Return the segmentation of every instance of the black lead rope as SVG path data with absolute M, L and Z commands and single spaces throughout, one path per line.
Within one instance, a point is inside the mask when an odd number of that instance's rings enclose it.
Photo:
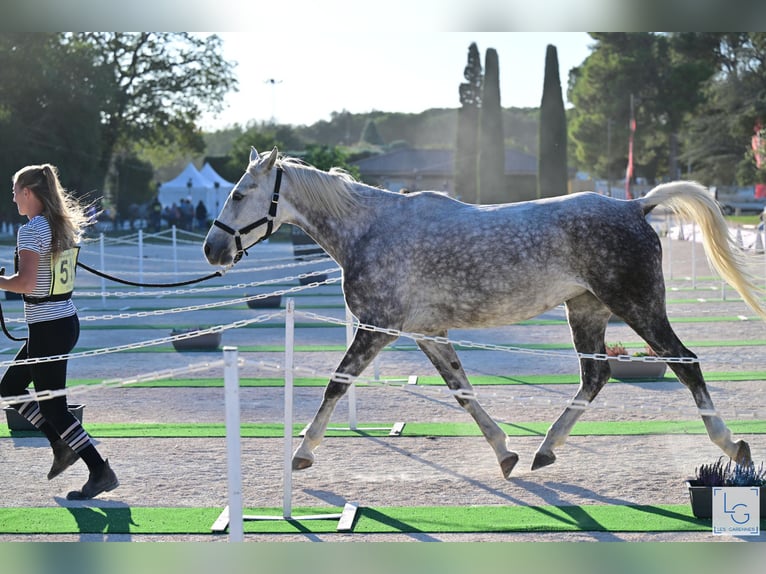
M 2 309 L 2 307 L 0 304 L 0 325 L 2 328 L 2 330 L 7 337 L 12 340 L 22 342 L 22 341 L 26 342 L 28 340 L 26 337 L 18 338 L 12 335 L 8 330 L 6 326 Z
M 29 340 L 26 337 L 22 338 L 18 338 L 10 334 L 6 326 L 1 304 L 0 307 L 0 326 L 5 335 L 10 339 L 16 341 L 20 342 Z M 0 267 L 0 275 L 5 275 L 5 267 Z
M 83 263 L 78 261 L 77 265 L 82 268 L 100 277 L 131 286 L 144 287 L 165 288 L 186 286 L 224 275 L 220 270 L 205 276 L 181 282 L 169 283 L 142 283 L 130 281 L 109 275 L 90 267 Z M 10 339 L 16 341 L 28 341 L 26 337 L 22 338 L 18 338 L 12 335 L 8 330 L 5 321 L 1 304 L 0 307 L 0 327 L 5 335 Z M 4 275 L 5 269 L 3 266 L 0 270 L 0 275 Z
M 116 282 L 127 285 L 141 287 L 165 288 L 185 286 L 208 280 L 223 275 L 222 271 L 217 271 L 206 276 L 180 282 L 168 283 L 143 283 L 131 281 L 112 276 L 97 270 L 83 263 L 78 261 L 77 265 L 85 270 L 98 276 Z

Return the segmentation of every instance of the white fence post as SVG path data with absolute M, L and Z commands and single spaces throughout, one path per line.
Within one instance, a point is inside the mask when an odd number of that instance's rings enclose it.
M 243 542 L 243 537 L 242 480 L 241 475 L 240 410 L 239 391 L 238 355 L 236 347 L 225 346 L 223 350 L 224 356 L 224 372 L 227 456 L 228 470 L 228 499 L 229 541 L 234 542 Z
M 285 311 L 285 354 L 284 377 L 285 381 L 284 388 L 284 434 L 283 487 L 283 518 L 290 518 L 292 514 L 291 498 L 292 492 L 292 451 L 293 417 L 294 366 L 294 299 L 290 298 L 286 300 Z
M 356 391 L 355 383 L 351 382 L 347 391 L 349 415 L 349 427 L 352 431 L 357 429 Z M 354 336 L 353 322 L 354 318 L 347 306 L 346 308 L 346 337 L 347 349 L 351 346 Z

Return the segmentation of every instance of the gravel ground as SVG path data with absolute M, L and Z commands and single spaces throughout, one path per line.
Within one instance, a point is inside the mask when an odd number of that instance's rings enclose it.
M 346 501 L 369 507 L 411 505 L 684 504 L 689 501 L 684 482 L 699 464 L 716 460 L 721 452 L 702 435 L 651 435 L 610 437 L 572 437 L 559 450 L 556 464 L 534 472 L 528 469 L 542 437 L 513 439 L 521 460 L 509 481 L 503 479 L 492 451 L 482 437 L 399 437 L 325 438 L 313 468 L 293 474 L 293 505 L 300 506 L 342 505 Z M 121 487 L 89 504 L 136 507 L 157 505 L 222 507 L 227 503 L 225 439 L 145 439 L 104 439 L 98 446 L 120 477 Z M 725 298 L 705 264 L 700 247 L 674 241 L 668 308 L 676 330 L 684 342 L 719 343 L 695 348 L 707 372 L 765 371 L 766 357 L 762 347 L 727 344 L 732 341 L 764 341 L 766 328 L 729 290 Z M 224 394 L 222 388 L 141 388 L 127 386 L 91 389 L 76 400 L 86 404 L 85 422 L 224 422 Z M 66 492 L 84 483 L 88 471 L 80 462 L 54 481 L 44 480 L 51 459 L 46 441 L 40 438 L 0 439 L 0 482 L 24 486 L 3 497 L 0 505 L 40 507 L 82 504 L 63 500 Z M 360 425 L 379 421 L 428 422 L 466 422 L 472 420 L 440 386 L 368 385 L 355 391 Z M 689 392 L 678 383 L 610 383 L 581 420 L 693 420 L 697 415 Z M 246 535 L 246 541 L 523 541 L 698 541 L 732 541 L 706 533 L 579 533 Z M 169 335 L 166 325 L 217 325 L 260 314 L 241 305 L 241 309 L 196 310 L 183 313 L 84 321 L 78 349 L 94 349 L 137 343 Z M 576 385 L 476 386 L 478 399 L 499 422 L 553 421 L 576 391 Z M 221 352 L 175 353 L 168 342 L 150 352 L 136 350 L 70 360 L 70 377 L 105 379 L 124 377 L 221 360 Z M 282 439 L 242 439 L 243 494 L 246 506 L 282 506 Z M 576 373 L 573 355 L 543 356 L 472 349 L 459 352 L 468 374 L 513 375 Z M 151 290 L 106 300 L 105 307 L 97 297 L 78 299 L 82 318 L 204 304 L 221 299 L 220 293 L 158 296 Z M 715 381 L 708 386 L 724 419 L 766 417 L 766 391 L 762 381 Z M 566 324 L 533 325 L 450 333 L 454 339 L 509 344 L 570 342 Z M 408 350 L 412 342 L 403 338 L 378 358 L 374 370 L 382 377 L 431 376 L 436 372 L 420 352 Z M 282 422 L 284 398 L 282 388 L 241 388 L 242 422 Z M 223 536 L 156 536 L 103 534 L 55 536 L 0 536 L 0 541 L 134 540 L 139 541 L 225 541 Z M 282 345 L 285 333 L 279 318 L 271 328 L 226 330 L 223 345 Z M 296 295 L 296 308 L 342 318 L 343 309 L 322 307 L 340 303 L 337 287 L 320 287 L 316 296 Z M 346 344 L 343 327 L 299 328 L 295 340 L 298 345 Z M 281 352 L 240 352 L 245 362 L 240 376 L 279 376 L 263 364 L 283 362 Z M 295 364 L 323 375 L 331 372 L 342 352 L 297 352 Z M 294 396 L 294 419 L 308 423 L 318 405 L 323 389 L 298 387 Z M 272 243 L 244 262 L 252 268 L 271 264 L 267 259 L 285 256 L 286 246 Z M 236 283 L 286 275 L 285 269 L 229 275 L 216 283 Z M 608 329 L 608 341 L 639 342 L 626 325 L 614 323 Z M 766 446 L 761 435 L 735 437 L 749 440 L 755 461 L 766 460 Z M 349 403 L 343 400 L 335 412 L 334 423 L 347 424 Z M 221 366 L 196 369 L 194 377 L 222 377 Z M 158 248 L 145 250 L 146 268 L 164 253 Z M 10 301 L 3 307 L 12 323 L 19 313 Z M 130 247 L 109 248 L 130 262 Z M 563 311 L 555 308 L 543 318 L 563 320 Z M 84 279 L 84 290 L 99 288 L 97 280 Z M 187 259 L 196 262 L 194 248 L 189 248 Z M 707 322 L 683 321 L 708 316 Z M 231 298 L 254 288 L 242 287 Z M 740 540 L 764 540 L 764 535 Z

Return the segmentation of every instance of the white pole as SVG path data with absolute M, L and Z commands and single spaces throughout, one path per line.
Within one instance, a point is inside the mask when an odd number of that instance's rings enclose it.
M 766 280 L 766 225 L 764 226 L 763 235 L 763 239 L 762 244 L 764 251 L 764 272 L 765 270 L 764 276 L 765 282 Z M 764 218 L 764 222 L 766 223 L 766 218 Z M 756 228 L 756 232 L 757 234 L 757 230 Z
M 174 275 L 175 281 L 178 281 L 178 265 L 177 242 L 176 227 L 174 224 L 172 227 L 172 245 L 173 261 L 173 265 Z
M 223 348 L 224 360 L 224 371 L 227 455 L 228 471 L 229 542 L 243 542 L 242 480 L 241 475 L 240 413 L 238 360 L 236 347 L 226 346 Z
M 285 357 L 284 376 L 285 380 L 284 389 L 284 432 L 283 507 L 283 518 L 290 518 L 292 514 L 291 502 L 292 484 L 292 466 L 291 462 L 292 456 L 293 414 L 293 393 L 294 383 L 293 379 L 294 357 L 294 299 L 288 298 L 285 307 L 286 312 L 285 327 Z
M 102 273 L 105 271 L 105 255 L 104 236 L 103 231 L 100 235 L 100 266 Z M 106 307 L 106 292 L 105 279 L 103 276 L 101 279 L 101 287 L 102 307 Z
M 139 278 L 139 283 L 143 283 L 143 259 L 144 255 L 143 246 L 143 233 L 142 229 L 138 229 L 138 254 Z M 143 292 L 143 287 L 140 287 L 140 291 Z
M 357 429 L 357 421 L 355 384 L 352 381 L 347 392 L 349 402 L 348 406 L 349 410 L 349 427 L 352 431 Z M 353 320 L 354 318 L 348 307 L 346 307 L 346 332 L 347 350 L 351 346 L 354 337 Z

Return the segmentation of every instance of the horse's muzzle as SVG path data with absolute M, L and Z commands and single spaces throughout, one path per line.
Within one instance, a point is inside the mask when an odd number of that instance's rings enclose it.
M 203 251 L 208 262 L 210 264 L 214 266 L 228 266 L 234 263 L 230 250 L 225 246 L 216 248 L 211 242 L 206 241 L 203 245 Z

